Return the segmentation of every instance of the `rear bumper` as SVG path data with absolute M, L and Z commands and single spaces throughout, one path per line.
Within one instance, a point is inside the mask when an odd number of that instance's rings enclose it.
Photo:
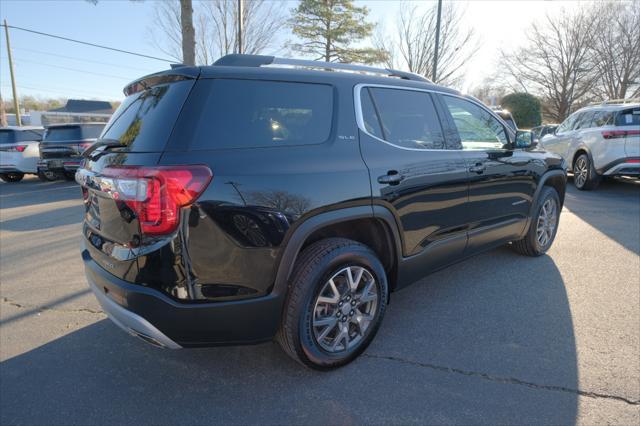
M 239 301 L 208 303 L 180 303 L 157 291 L 143 286 L 126 282 L 112 275 L 96 263 L 85 248 L 82 253 L 88 282 L 96 297 L 113 322 L 128 332 L 150 343 L 169 348 L 229 345 L 242 344 L 253 344 L 272 340 L 279 326 L 283 298 L 272 295 Z
M 75 158 L 66 158 L 62 159 L 48 159 L 40 160 L 37 165 L 38 170 L 46 171 L 67 172 L 75 172 L 79 167 L 81 163 L 81 159 Z
M 640 175 L 640 157 L 632 157 L 630 158 L 624 158 L 620 159 L 608 164 L 602 168 L 600 173 L 606 176 L 625 175 Z

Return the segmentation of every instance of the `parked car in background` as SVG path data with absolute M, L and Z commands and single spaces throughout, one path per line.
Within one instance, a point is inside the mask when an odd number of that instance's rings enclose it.
M 43 140 L 40 146 L 40 160 L 38 164 L 38 170 L 39 174 L 49 180 L 53 180 L 63 178 L 70 180 L 74 180 L 74 175 L 82 159 L 81 154 L 96 141 L 105 126 L 105 123 L 72 123 L 70 124 L 59 124 L 51 125 L 46 127 Z
M 17 182 L 23 179 L 25 174 L 37 174 L 37 165 L 39 158 L 39 144 L 42 139 L 44 128 L 32 126 L 17 127 L 12 126 L 8 127 L 0 128 L 0 179 L 6 182 Z
M 542 137 L 541 143 L 545 149 L 560 155 L 565 159 L 574 176 L 574 185 L 581 190 L 595 189 L 604 176 L 621 176 L 640 177 L 640 100 L 616 100 L 582 108 L 571 115 L 556 129 L 555 133 Z
M 84 153 L 85 159 L 76 175 L 85 203 L 82 256 L 89 285 L 111 320 L 130 333 L 158 346 L 172 348 L 265 342 L 276 337 L 287 354 L 304 365 L 325 370 L 345 365 L 365 350 L 382 322 L 390 293 L 416 281 L 427 274 L 478 253 L 509 243 L 520 254 L 539 257 L 549 249 L 556 235 L 565 192 L 566 170 L 562 158 L 534 147 L 531 131 L 514 131 L 480 101 L 410 73 L 361 66 L 248 55 L 228 55 L 211 66 L 182 67 L 141 78 L 125 88 L 126 97 L 99 140 Z
M 532 132 L 537 140 L 541 140 L 540 139 L 548 134 L 553 134 L 558 126 L 558 124 L 546 124 L 544 125 L 538 126 L 531 129 Z

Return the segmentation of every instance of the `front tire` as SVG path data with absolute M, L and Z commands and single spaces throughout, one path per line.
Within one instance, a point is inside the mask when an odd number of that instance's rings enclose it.
M 373 339 L 382 321 L 387 306 L 388 288 L 385 270 L 374 252 L 368 247 L 352 240 L 337 238 L 330 238 L 313 243 L 303 251 L 295 265 L 290 282 L 282 320 L 277 339 L 287 354 L 305 366 L 319 370 L 328 370 L 340 367 L 350 362 L 363 352 Z
M 0 174 L 0 179 L 8 183 L 13 183 L 21 181 L 23 179 L 24 175 L 23 173 L 15 172 L 11 172 L 9 173 L 4 173 Z
M 587 154 L 583 152 L 575 161 L 573 168 L 573 181 L 576 188 L 580 190 L 591 190 L 597 187 L 602 179 L 602 177 L 597 174 L 592 162 Z
M 533 257 L 541 256 L 550 248 L 555 238 L 557 231 L 561 206 L 558 194 L 554 188 L 547 186 L 543 188 L 539 197 L 536 209 L 531 221 L 527 234 L 523 239 L 512 242 L 512 248 L 520 254 Z

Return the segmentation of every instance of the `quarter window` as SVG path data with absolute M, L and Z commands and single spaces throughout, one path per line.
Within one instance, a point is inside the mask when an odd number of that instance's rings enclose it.
M 363 112 L 363 118 L 365 129 L 371 134 L 400 147 L 416 149 L 445 149 L 444 139 L 439 121 L 431 96 L 426 92 L 396 89 L 378 88 L 363 89 L 361 93 Z
M 503 125 L 489 112 L 483 108 L 469 101 L 455 97 L 443 95 L 443 99 L 454 122 L 464 150 L 503 149 L 509 142 Z
M 332 129 L 333 101 L 333 89 L 330 85 L 268 81 L 224 79 L 200 80 L 199 89 L 204 95 L 194 135 L 192 149 L 197 150 L 232 148 L 274 147 L 292 145 L 318 144 L 328 140 Z

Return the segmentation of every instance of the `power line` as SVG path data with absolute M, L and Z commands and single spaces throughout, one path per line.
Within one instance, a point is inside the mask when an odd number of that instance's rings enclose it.
M 28 60 L 20 58 L 15 58 L 15 62 L 20 63 L 24 62 L 29 63 L 50 67 L 87 74 L 90 74 L 98 76 L 117 79 L 127 81 L 132 81 L 136 78 L 131 78 L 120 76 L 113 75 L 109 74 L 100 73 L 73 68 L 50 64 L 37 61 Z
M 157 60 L 170 63 L 174 63 L 175 61 L 143 54 L 138 53 L 92 43 L 78 40 L 56 35 L 11 25 L 6 25 L 7 28 L 15 29 L 44 36 L 81 44 L 104 49 L 118 52 L 146 58 L 151 59 Z M 3 23 L 2 26 L 6 26 Z
M 86 95 L 96 98 L 98 97 L 94 95 L 101 95 L 106 97 L 110 97 L 110 95 L 104 94 L 100 94 L 96 93 L 92 94 L 78 92 L 73 89 L 69 90 L 50 90 L 50 88 L 44 88 L 36 86 L 25 85 L 20 85 L 16 86 L 22 89 L 27 89 L 56 94 L 64 96 L 62 97 L 67 97 L 71 94 L 82 96 L 88 96 Z M 1 87 L 10 87 L 5 85 L 1 85 Z M 114 99 L 116 98 L 111 98 Z
M 64 87 L 56 86 L 50 86 L 44 87 L 40 86 L 36 82 L 36 86 L 32 86 L 30 82 L 27 82 L 27 85 L 18 84 L 17 87 L 22 88 L 34 90 L 48 91 L 50 88 L 53 93 L 69 94 L 67 93 L 72 92 L 75 94 L 86 96 L 97 96 L 97 95 L 109 97 L 113 97 L 113 93 L 109 94 L 105 92 L 86 91 Z M 1 84 L 0 87 L 10 87 L 9 85 L 5 84 Z
M 46 52 L 28 48 L 12 46 L 14 50 L 26 51 L 34 53 L 42 54 L 51 56 L 74 60 L 86 63 L 93 63 L 101 65 L 105 65 L 114 67 L 119 68 L 124 68 L 139 71 L 150 73 L 154 72 L 154 70 L 128 66 L 105 62 L 70 56 L 58 54 L 56 53 Z

